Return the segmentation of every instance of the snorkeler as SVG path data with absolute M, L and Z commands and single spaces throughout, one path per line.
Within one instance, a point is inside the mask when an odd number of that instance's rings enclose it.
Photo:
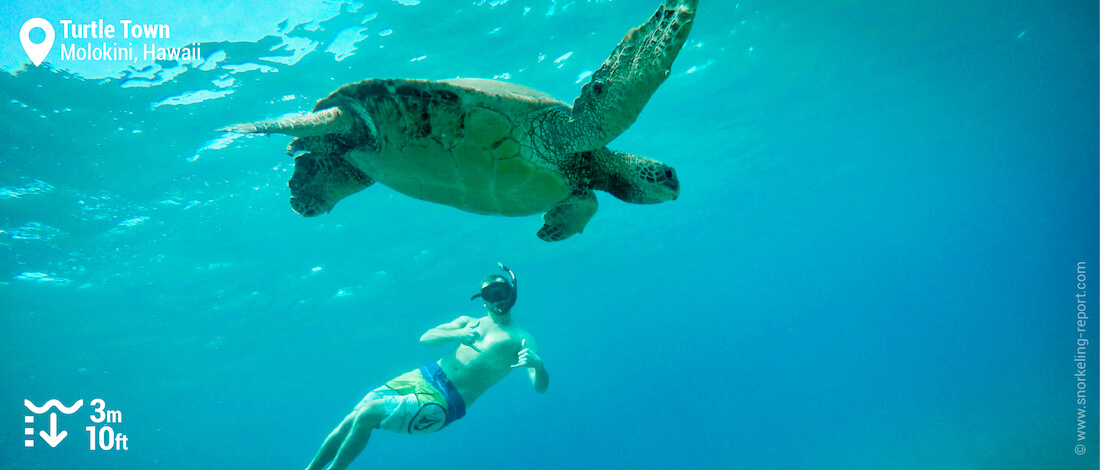
M 463 316 L 429 330 L 419 339 L 422 344 L 433 347 L 454 341 L 460 344 L 437 361 L 399 376 L 367 394 L 361 401 L 328 436 L 307 469 L 320 470 L 331 461 L 330 470 L 344 469 L 364 450 L 373 429 L 379 428 L 399 433 L 416 434 L 435 432 L 464 416 L 467 408 L 488 389 L 506 376 L 513 369 L 526 368 L 532 384 L 538 393 L 546 392 L 549 379 L 533 338 L 513 320 L 510 312 L 517 299 L 517 281 L 513 272 L 500 263 L 499 268 L 510 274 L 511 280 L 499 275 L 491 275 L 483 281 L 480 292 L 470 299 L 481 298 L 489 314 L 481 318 Z

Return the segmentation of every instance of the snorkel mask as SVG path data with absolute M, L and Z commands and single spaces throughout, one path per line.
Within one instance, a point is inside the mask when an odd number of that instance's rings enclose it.
M 510 276 L 510 280 L 500 275 L 489 275 L 482 283 L 480 292 L 472 296 L 471 301 L 479 297 L 485 301 L 486 306 L 499 315 L 507 315 L 516 302 L 517 296 L 517 279 L 514 273 L 508 268 L 502 264 L 498 263 L 499 268 L 504 271 Z

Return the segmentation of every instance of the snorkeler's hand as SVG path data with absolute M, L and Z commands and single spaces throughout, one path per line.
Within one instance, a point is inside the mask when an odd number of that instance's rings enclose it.
M 455 339 L 462 344 L 466 345 L 480 353 L 482 351 L 474 345 L 481 337 L 481 335 L 476 329 L 480 322 L 479 321 L 475 321 L 468 324 L 464 327 L 456 331 Z
M 521 341 L 521 347 L 524 347 L 518 353 L 518 358 L 517 363 L 511 366 L 513 368 L 518 368 L 522 367 L 529 368 L 534 368 L 538 369 L 543 367 L 543 363 L 540 357 L 533 351 L 525 347 L 525 339 Z

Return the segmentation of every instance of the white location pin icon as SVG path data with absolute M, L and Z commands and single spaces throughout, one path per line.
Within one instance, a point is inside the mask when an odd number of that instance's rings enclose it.
M 36 67 L 40 65 L 52 47 L 55 37 L 55 33 L 53 27 L 47 20 L 40 18 L 32 18 L 23 24 L 20 31 L 20 39 L 23 47 L 28 56 Z M 29 34 L 35 28 L 41 28 L 45 33 L 45 38 L 43 42 L 37 44 L 31 41 Z

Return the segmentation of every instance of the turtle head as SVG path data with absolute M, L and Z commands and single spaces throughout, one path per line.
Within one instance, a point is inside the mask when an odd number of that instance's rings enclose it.
M 590 167 L 590 183 L 592 188 L 605 191 L 625 202 L 640 204 L 654 204 L 677 199 L 679 195 L 680 185 L 674 168 L 659 161 L 623 152 L 603 148 L 592 152 L 585 152 L 592 163 Z

